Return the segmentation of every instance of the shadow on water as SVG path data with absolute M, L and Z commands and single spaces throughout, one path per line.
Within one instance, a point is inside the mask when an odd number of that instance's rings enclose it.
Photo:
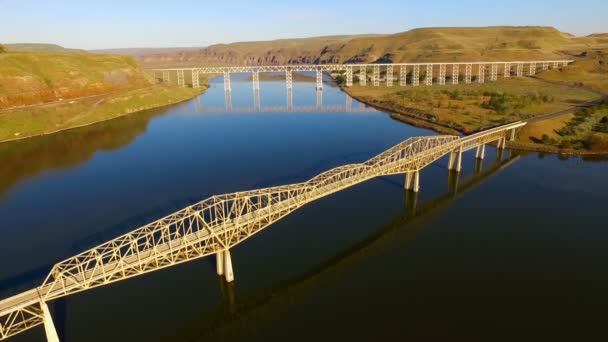
M 150 120 L 167 112 L 167 108 L 158 108 L 144 111 L 140 113 L 124 116 L 103 122 L 54 134 L 17 141 L 0 144 L 0 194 L 0 198 L 18 182 L 49 170 L 64 169 L 77 166 L 92 158 L 98 151 L 113 151 L 121 148 L 131 143 L 139 136 L 146 132 Z
M 372 253 L 383 250 L 388 244 L 404 237 L 408 240 L 414 238 L 422 226 L 413 224 L 419 221 L 430 219 L 440 214 L 442 209 L 446 209 L 461 196 L 479 186 L 518 160 L 525 152 L 511 152 L 506 159 L 499 158 L 483 171 L 481 166 L 477 166 L 478 171 L 462 180 L 457 180 L 457 174 L 449 172 L 448 191 L 439 197 L 420 204 L 418 200 L 418 193 L 407 191 L 403 192 L 405 205 L 402 211 L 375 233 L 359 243 L 353 245 L 326 261 L 314 267 L 308 272 L 282 282 L 271 288 L 266 289 L 239 299 L 234 283 L 228 285 L 222 278 L 218 277 L 222 297 L 221 306 L 207 315 L 197 317 L 181 330 L 181 334 L 174 336 L 165 336 L 163 340 L 186 340 L 190 341 L 217 340 L 234 336 L 236 326 L 238 334 L 248 335 L 246 332 L 238 332 L 244 327 L 256 327 L 259 320 L 271 320 L 273 316 L 279 315 L 285 311 L 277 308 L 291 305 L 294 297 L 315 287 L 315 284 L 323 278 L 336 278 L 345 270 L 355 265 Z M 387 178 L 380 178 L 390 182 Z M 403 225 L 410 225 L 409 229 Z

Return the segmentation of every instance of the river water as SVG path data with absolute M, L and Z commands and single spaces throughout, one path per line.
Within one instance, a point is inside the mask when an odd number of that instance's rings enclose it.
M 511 151 L 498 154 L 491 147 L 483 164 L 475 161 L 471 153 L 464 154 L 462 175 L 448 174 L 444 158 L 421 171 L 421 192 L 416 196 L 403 190 L 403 175 L 379 178 L 307 205 L 231 251 L 236 282 L 228 286 L 215 274 L 215 259 L 202 259 L 61 299 L 50 303 L 55 323 L 63 341 L 174 341 L 375 340 L 395 338 L 417 341 L 600 341 L 608 337 L 605 327 L 608 290 L 608 187 L 606 162 Z M 230 103 L 226 103 L 221 78 L 212 80 L 210 89 L 198 98 L 171 107 L 135 114 L 97 125 L 30 140 L 0 145 L 0 294 L 2 298 L 41 283 L 52 264 L 211 195 L 304 181 L 332 167 L 366 160 L 408 137 L 436 134 L 392 120 L 389 115 L 367 108 L 328 83 L 318 100 L 314 83 L 295 81 L 290 105 L 283 81 L 262 81 L 258 101 L 245 74 L 233 78 Z M 43 327 L 36 327 L 13 341 L 44 341 Z

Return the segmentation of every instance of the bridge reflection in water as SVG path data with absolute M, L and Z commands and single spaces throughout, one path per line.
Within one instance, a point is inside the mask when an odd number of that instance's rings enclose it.
M 459 180 L 457 172 L 448 172 L 448 186 L 445 192 L 423 202 L 419 202 L 419 192 L 404 190 L 404 208 L 376 232 L 363 240 L 344 249 L 326 261 L 313 267 L 309 271 L 286 280 L 275 287 L 267 288 L 242 297 L 237 293 L 236 288 L 219 277 L 222 302 L 216 311 L 197 318 L 192 325 L 185 326 L 181 331 L 185 341 L 193 336 L 200 340 L 216 340 L 225 335 L 227 331 L 245 322 L 250 325 L 259 320 L 270 321 L 275 314 L 285 312 L 284 307 L 294 306 L 294 297 L 319 287 L 321 282 L 326 282 L 337 274 L 343 274 L 349 269 L 354 267 L 371 255 L 385 250 L 398 240 L 412 240 L 424 225 L 418 223 L 433 219 L 462 196 L 484 184 L 518 161 L 521 157 L 520 153 L 507 150 L 501 153 L 497 149 L 496 159 L 489 164 L 480 159 L 476 160 L 475 172 Z M 227 318 L 218 321 L 218 316 Z
M 504 149 L 507 139 L 513 139 L 515 131 L 526 122 L 516 122 L 462 138 L 454 136 L 432 136 L 411 138 L 362 163 L 340 166 L 322 173 L 306 182 L 213 196 L 119 237 L 54 265 L 42 286 L 0 301 L 0 339 L 4 339 L 43 323 L 49 341 L 58 341 L 57 334 L 46 302 L 72 294 L 102 286 L 206 256 L 215 255 L 218 275 L 222 275 L 228 283 L 234 281 L 230 249 L 308 203 L 377 177 L 400 174 L 406 174 L 405 187 L 408 191 L 419 192 L 419 171 L 446 155 L 450 155 L 449 170 L 460 173 L 463 152 L 476 148 L 476 158 L 483 159 L 485 155 L 485 144 L 497 142 L 498 149 Z
M 346 113 L 363 113 L 380 112 L 374 108 L 354 100 L 351 96 L 345 93 L 345 100 L 343 105 L 335 104 L 323 104 L 323 89 L 316 89 L 316 105 L 294 105 L 294 96 L 292 87 L 286 90 L 286 98 L 285 105 L 263 105 L 261 101 L 260 89 L 252 89 L 253 99 L 251 104 L 245 107 L 241 106 L 237 107 L 233 106 L 232 95 L 232 90 L 228 91 L 224 91 L 224 107 L 214 106 L 206 106 L 202 101 L 201 97 L 197 97 L 194 102 L 194 111 L 200 114 L 223 113 L 304 113 L 320 112 L 337 113 L 343 112 Z

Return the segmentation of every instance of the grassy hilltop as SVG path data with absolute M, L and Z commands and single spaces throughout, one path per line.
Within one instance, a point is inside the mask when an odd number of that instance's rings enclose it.
M 475 60 L 491 61 L 495 60 L 548 59 L 563 58 L 571 50 L 586 48 L 595 44 L 605 44 L 606 37 L 575 37 L 551 27 L 464 27 L 460 28 L 421 28 L 389 35 L 340 36 L 251 42 L 213 45 L 206 48 L 142 56 L 139 57 L 144 65 L 191 65 L 195 63 L 209 65 L 241 65 L 303 63 L 350 63 L 452 61 Z
M 130 113 L 183 101 L 194 96 L 206 88 L 195 89 L 156 84 L 149 75 L 145 74 L 133 57 L 123 56 L 90 54 L 76 51 L 64 52 L 47 52 L 15 51 L 10 50 L 0 53 L 0 142 L 45 134 L 102 121 Z

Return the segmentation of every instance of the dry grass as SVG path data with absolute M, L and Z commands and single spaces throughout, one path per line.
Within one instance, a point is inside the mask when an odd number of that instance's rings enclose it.
M 352 96 L 372 105 L 391 111 L 407 114 L 409 109 L 413 108 L 426 113 L 426 120 L 439 124 L 467 133 L 510 122 L 550 113 L 569 108 L 575 104 L 597 98 L 597 94 L 581 89 L 573 89 L 569 87 L 547 83 L 539 80 L 528 78 L 515 78 L 492 83 L 481 84 L 407 87 L 369 87 L 354 86 L 346 89 Z M 492 96 L 496 96 L 503 93 L 507 98 L 506 107 L 502 112 L 487 106 Z

